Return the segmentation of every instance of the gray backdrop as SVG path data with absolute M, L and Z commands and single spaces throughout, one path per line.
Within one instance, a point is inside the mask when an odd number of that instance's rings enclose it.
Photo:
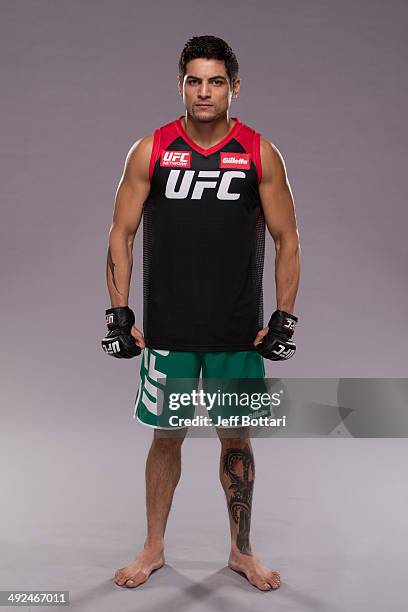
M 226 510 L 217 478 L 217 440 L 188 440 L 184 448 L 185 468 L 169 525 L 169 565 L 137 592 L 118 589 L 111 581 L 114 569 L 128 562 L 144 539 L 144 460 L 152 432 L 132 421 L 133 401 L 137 391 L 139 359 L 125 363 L 105 356 L 98 345 L 105 330 L 104 311 L 109 304 L 105 281 L 105 262 L 114 195 L 128 149 L 136 139 L 184 112 L 176 90 L 177 60 L 184 42 L 192 35 L 213 33 L 226 39 L 238 53 L 242 83 L 240 98 L 231 111 L 271 140 L 283 153 L 294 195 L 302 249 L 302 277 L 296 308 L 298 353 L 287 363 L 267 364 L 267 375 L 291 377 L 406 377 L 407 312 L 406 171 L 407 102 L 406 37 L 408 5 L 402 1 L 225 1 L 2 1 L 0 34 L 1 94 L 1 181 L 2 377 L 1 440 L 3 490 L 1 588 L 70 588 L 80 610 L 134 610 L 135 602 L 152 611 L 163 602 L 171 609 L 239 609 L 238 596 L 254 609 L 267 609 L 271 601 L 224 567 L 228 550 Z M 401 570 L 408 527 L 398 510 L 403 489 L 401 467 L 407 458 L 405 440 L 256 440 L 258 474 L 253 523 L 255 548 L 265 561 L 283 572 L 280 593 L 270 594 L 281 610 L 398 610 L 407 592 Z M 142 326 L 141 231 L 136 239 L 130 304 Z M 264 279 L 265 313 L 275 309 L 273 241 L 268 237 Z M 392 527 L 384 527 L 392 512 Z M 380 573 L 387 566 L 385 582 Z

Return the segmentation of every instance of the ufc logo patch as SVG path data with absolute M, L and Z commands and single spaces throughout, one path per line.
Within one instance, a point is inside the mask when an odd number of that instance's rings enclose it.
M 115 323 L 114 322 L 114 316 L 113 314 L 109 314 L 105 316 L 106 320 L 106 323 L 107 325 Z
M 181 182 L 179 181 L 181 170 L 171 170 L 167 180 L 165 194 L 166 198 L 171 199 L 201 199 L 205 189 L 217 189 L 216 198 L 222 200 L 236 200 L 240 198 L 240 193 L 229 191 L 232 179 L 245 179 L 247 175 L 243 171 L 225 171 L 219 181 L 221 171 L 202 171 L 186 170 L 183 174 Z
M 251 158 L 250 154 L 239 153 L 221 152 L 220 155 L 220 168 L 228 168 L 250 170 L 250 162 Z
M 191 151 L 171 151 L 163 150 L 161 153 L 160 166 L 163 167 L 189 168 L 191 167 Z

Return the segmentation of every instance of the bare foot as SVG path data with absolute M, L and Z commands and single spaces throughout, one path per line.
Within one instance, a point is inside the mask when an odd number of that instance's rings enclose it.
M 115 583 L 120 586 L 125 586 L 131 588 L 136 587 L 146 582 L 152 572 L 162 567 L 165 562 L 163 551 L 159 549 L 154 549 L 145 547 L 136 557 L 134 561 L 122 568 L 118 569 L 115 573 Z
M 265 591 L 273 589 L 276 590 L 280 585 L 280 576 L 278 572 L 269 569 L 262 565 L 262 564 L 258 558 L 252 555 L 244 555 L 238 552 L 231 552 L 228 563 L 228 566 L 235 571 L 244 574 L 250 583 L 259 589 Z

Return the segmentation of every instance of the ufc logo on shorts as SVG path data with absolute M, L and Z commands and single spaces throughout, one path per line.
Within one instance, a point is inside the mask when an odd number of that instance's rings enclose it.
M 106 324 L 108 324 L 108 325 L 112 323 L 114 323 L 114 315 L 112 314 L 108 314 L 110 315 L 106 315 Z
M 168 151 L 164 150 L 161 154 L 160 167 L 172 167 L 191 168 L 191 151 L 187 152 L 185 151 Z
M 120 352 L 120 348 L 119 343 L 117 340 L 106 345 L 102 345 L 103 350 L 109 354 L 119 353 Z
M 144 352 L 143 362 L 146 374 L 140 384 L 138 396 L 142 393 L 142 401 L 145 406 L 152 414 L 161 415 L 163 410 L 163 389 L 159 386 L 164 384 L 167 377 L 167 375 L 159 370 L 156 365 L 156 353 L 163 356 L 167 356 L 170 351 L 164 350 L 155 350 L 154 353 L 149 350 Z M 137 408 L 138 398 L 135 403 Z M 162 381 L 159 383 L 159 378 Z
M 201 171 L 187 170 L 183 173 L 181 183 L 177 186 L 181 172 L 180 170 L 171 170 L 167 180 L 165 194 L 166 198 L 171 199 L 185 199 L 189 197 L 192 199 L 201 199 L 205 189 L 217 189 L 217 199 L 224 200 L 235 200 L 239 199 L 241 194 L 228 191 L 229 190 L 232 179 L 246 179 L 246 173 L 241 171 L 225 171 L 222 176 L 219 182 L 220 171 Z M 207 180 L 209 179 L 218 179 L 216 180 Z

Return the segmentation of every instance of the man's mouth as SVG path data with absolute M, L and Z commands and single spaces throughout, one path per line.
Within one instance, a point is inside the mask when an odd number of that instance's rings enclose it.
M 197 103 L 196 106 L 204 108 L 207 108 L 213 106 L 212 104 L 208 103 Z

